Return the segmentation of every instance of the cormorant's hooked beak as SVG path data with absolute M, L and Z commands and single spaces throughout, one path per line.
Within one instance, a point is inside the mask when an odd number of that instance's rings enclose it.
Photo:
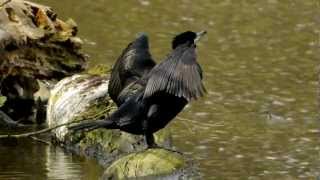
M 207 34 L 207 31 L 204 30 L 196 33 L 196 38 L 194 39 L 194 43 L 197 43 L 201 38 L 202 37 L 206 34 Z

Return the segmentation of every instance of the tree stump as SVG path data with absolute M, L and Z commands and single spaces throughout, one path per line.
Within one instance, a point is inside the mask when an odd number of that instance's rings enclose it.
M 86 56 L 80 52 L 82 41 L 76 36 L 77 32 L 77 25 L 73 20 L 63 21 L 58 18 L 56 13 L 49 7 L 22 0 L 14 0 L 8 1 L 0 0 L 0 96 L 6 96 L 7 100 L 1 108 L 6 113 L 15 120 L 29 120 L 34 121 L 37 109 L 37 106 L 46 104 L 35 100 L 34 95 L 40 88 L 39 81 L 45 80 L 48 81 L 56 81 L 73 74 L 83 71 L 86 67 Z

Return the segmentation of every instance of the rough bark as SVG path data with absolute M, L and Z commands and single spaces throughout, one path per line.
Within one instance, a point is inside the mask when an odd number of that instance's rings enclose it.
M 0 95 L 7 96 L 7 101 L 1 109 L 15 120 L 20 120 L 26 117 L 34 122 L 37 104 L 34 97 L 34 93 L 40 89 L 38 80 L 50 80 L 55 81 L 67 76 L 83 71 L 86 66 L 86 56 L 80 50 L 82 42 L 77 36 L 77 26 L 73 20 L 63 21 L 58 18 L 56 13 L 49 7 L 26 1 L 20 0 L 12 0 L 0 5 L 0 53 Z

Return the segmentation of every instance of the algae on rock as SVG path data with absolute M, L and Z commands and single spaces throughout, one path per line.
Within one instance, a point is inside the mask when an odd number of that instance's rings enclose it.
M 170 151 L 163 149 L 147 149 L 149 150 L 129 154 L 119 159 L 112 163 L 105 171 L 102 179 L 134 179 L 138 178 L 149 179 L 165 179 L 165 177 L 168 179 L 183 179 L 182 177 L 186 176 L 189 172 L 183 172 L 190 167 L 188 167 L 189 164 L 184 156 L 178 153 Z M 190 178 L 190 174 L 187 176 Z
M 2 107 L 6 101 L 7 98 L 4 96 L 0 96 L 0 107 Z

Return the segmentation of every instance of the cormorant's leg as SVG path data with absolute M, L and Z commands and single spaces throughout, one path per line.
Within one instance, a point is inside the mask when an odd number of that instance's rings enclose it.
M 158 106 L 156 105 L 151 105 L 148 111 L 147 115 L 147 119 L 144 120 L 142 125 L 145 136 L 146 141 L 148 148 L 155 148 L 159 147 L 155 142 L 153 134 L 150 130 L 149 123 L 149 121 L 151 121 L 153 117 L 154 116 L 156 115 L 158 110 Z
M 148 148 L 147 146 L 147 149 L 154 148 L 158 148 L 165 149 L 165 150 L 181 154 L 184 154 L 180 152 L 169 148 L 163 147 L 160 146 L 155 143 L 154 137 L 152 133 L 146 133 L 145 136 Z
M 154 137 L 152 133 L 146 133 L 145 136 L 146 141 L 148 148 L 158 148 L 159 147 L 155 142 Z
M 143 129 L 145 137 L 146 145 L 147 143 L 147 148 L 155 148 L 159 146 L 155 143 L 155 140 L 153 134 L 154 133 L 149 132 L 148 129 L 148 122 L 146 119 L 143 123 Z

